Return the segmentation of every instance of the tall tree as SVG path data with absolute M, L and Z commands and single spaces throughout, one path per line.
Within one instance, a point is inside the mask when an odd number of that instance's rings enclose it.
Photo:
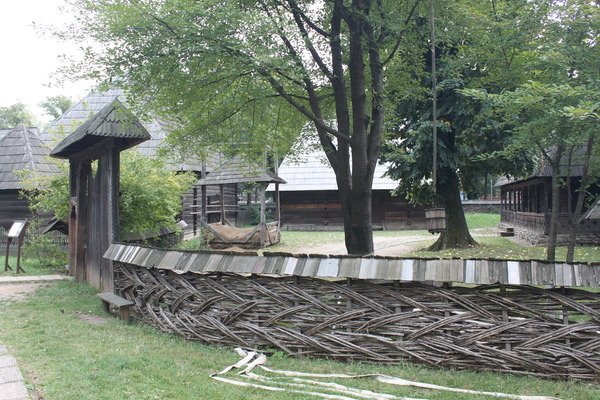
M 67 96 L 61 95 L 48 97 L 40 103 L 40 107 L 44 109 L 46 114 L 50 115 L 55 119 L 57 119 L 74 105 L 74 101 Z
M 19 102 L 5 107 L 0 107 L 0 129 L 12 128 L 16 126 L 21 123 L 25 124 L 27 126 L 35 126 L 36 123 L 35 118 L 27 108 L 25 104 Z
M 86 57 L 85 68 L 102 78 L 119 77 L 123 85 L 145 101 L 145 105 L 176 119 L 185 128 L 175 135 L 180 143 L 208 145 L 232 144 L 241 149 L 252 150 L 256 141 L 262 146 L 268 141 L 275 147 L 285 138 L 272 130 L 277 125 L 283 132 L 291 120 L 307 120 L 314 124 L 320 143 L 335 174 L 341 200 L 347 251 L 353 254 L 368 254 L 373 252 L 371 193 L 374 172 L 379 156 L 383 125 L 386 65 L 394 58 L 420 0 L 403 1 L 337 0 L 318 2 L 307 0 L 261 0 L 257 1 L 189 0 L 140 1 L 112 0 L 87 0 L 74 3 L 81 21 L 75 28 L 75 33 L 103 44 L 103 49 L 90 49 L 93 55 Z
M 483 174 L 521 174 L 532 164 L 527 154 L 513 154 L 509 157 L 497 154 L 508 142 L 511 133 L 481 112 L 484 106 L 479 100 L 465 97 L 460 90 L 470 87 L 483 87 L 492 92 L 498 92 L 512 87 L 522 79 L 529 59 L 526 55 L 531 47 L 531 40 L 539 30 L 541 16 L 549 9 L 526 1 L 479 3 L 458 1 L 437 10 L 438 20 L 436 58 L 438 69 L 438 107 L 437 124 L 438 136 L 437 189 L 431 185 L 433 144 L 432 139 L 432 51 L 422 52 L 419 69 L 412 65 L 406 65 L 401 58 L 392 64 L 402 78 L 391 92 L 394 111 L 388 122 L 389 139 L 384 148 L 383 158 L 392 163 L 388 174 L 400 179 L 402 192 L 407 193 L 413 202 L 441 205 L 446 209 L 447 229 L 430 249 L 435 250 L 456 247 L 468 247 L 476 244 L 468 230 L 460 196 L 461 188 L 469 187 Z M 430 16 L 423 15 L 414 40 L 420 43 L 419 49 L 427 49 L 430 38 Z M 414 44 L 406 43 L 408 49 L 414 50 Z
M 586 147 L 585 153 L 590 152 L 590 158 L 584 157 L 586 166 L 590 162 L 594 143 L 598 134 L 596 114 L 600 106 L 600 82 L 598 72 L 600 68 L 600 47 L 597 39 L 600 34 L 600 8 L 596 2 L 588 0 L 559 1 L 549 1 L 550 10 L 540 21 L 540 28 L 535 38 L 535 46 L 529 52 L 529 68 L 524 72 L 528 82 L 499 94 L 485 94 L 469 91 L 464 92 L 476 97 L 485 98 L 495 106 L 495 112 L 509 125 L 514 139 L 504 152 L 531 152 L 532 145 L 552 169 L 552 213 L 548 237 L 547 256 L 549 260 L 555 260 L 559 203 L 559 191 L 567 175 L 560 164 L 570 165 L 569 158 L 574 148 Z M 571 217 L 570 229 L 573 249 L 579 221 Z M 584 171 L 584 184 L 579 190 L 581 201 L 585 193 L 585 182 L 590 171 Z M 574 214 L 580 214 L 583 204 L 577 203 Z

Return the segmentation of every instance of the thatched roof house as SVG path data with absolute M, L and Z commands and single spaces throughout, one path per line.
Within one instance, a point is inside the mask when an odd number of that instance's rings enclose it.
M 50 150 L 40 139 L 36 128 L 28 128 L 21 124 L 13 129 L 6 129 L 0 130 L 0 226 L 6 228 L 10 226 L 13 219 L 28 218 L 32 216 L 28 208 L 28 202 L 20 197 L 19 193 L 23 188 L 22 178 L 18 175 L 20 170 L 34 171 L 38 175 L 51 175 L 59 173 L 59 169 L 53 161 L 48 158 Z

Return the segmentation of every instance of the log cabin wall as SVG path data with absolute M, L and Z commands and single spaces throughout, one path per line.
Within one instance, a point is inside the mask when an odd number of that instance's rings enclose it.
M 18 190 L 2 190 L 0 193 L 0 227 L 7 229 L 9 229 L 14 219 L 30 219 L 33 215 L 29 209 L 27 200 L 20 198 Z
M 281 217 L 283 229 L 292 230 L 317 230 L 342 229 L 343 223 L 341 205 L 337 191 L 285 191 L 280 192 L 281 200 Z M 417 207 L 410 205 L 400 197 L 392 197 L 389 191 L 383 190 L 374 190 L 372 201 L 372 216 L 374 229 L 422 229 L 426 227 L 426 221 L 423 207 Z

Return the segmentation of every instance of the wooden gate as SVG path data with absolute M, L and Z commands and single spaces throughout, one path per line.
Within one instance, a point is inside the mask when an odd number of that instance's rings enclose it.
M 117 100 L 115 100 L 62 140 L 51 153 L 52 157 L 69 159 L 70 167 L 69 272 L 77 281 L 86 282 L 104 291 L 113 291 L 113 273 L 112 262 L 103 258 L 104 253 L 113 241 L 117 240 L 119 235 L 118 201 L 119 187 L 119 168 L 120 152 L 150 138 L 149 134 L 140 122 Z

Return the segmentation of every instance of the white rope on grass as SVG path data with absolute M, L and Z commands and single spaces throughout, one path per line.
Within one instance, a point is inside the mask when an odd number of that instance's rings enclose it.
M 284 391 L 315 396 L 326 399 L 351 400 L 365 399 L 370 400 L 426 400 L 403 397 L 345 386 L 334 382 L 324 382 L 312 379 L 304 379 L 302 378 L 351 379 L 366 378 L 373 379 L 379 382 L 399 386 L 412 387 L 500 398 L 515 400 L 561 400 L 555 397 L 547 396 L 531 396 L 494 392 L 480 391 L 450 387 L 406 380 L 401 378 L 379 374 L 350 375 L 346 374 L 324 374 L 282 370 L 276 370 L 266 367 L 267 358 L 263 353 L 236 348 L 235 352 L 243 358 L 236 363 L 227 367 L 218 373 L 211 375 L 213 379 L 234 385 L 250 387 L 273 391 Z M 269 373 L 292 379 L 291 382 L 275 378 L 263 376 L 252 372 L 257 367 Z M 239 369 L 238 375 L 249 381 L 239 381 L 222 377 L 233 369 Z M 336 392 L 340 394 L 323 393 L 323 391 Z M 254 383 L 250 381 L 263 382 L 265 384 Z

